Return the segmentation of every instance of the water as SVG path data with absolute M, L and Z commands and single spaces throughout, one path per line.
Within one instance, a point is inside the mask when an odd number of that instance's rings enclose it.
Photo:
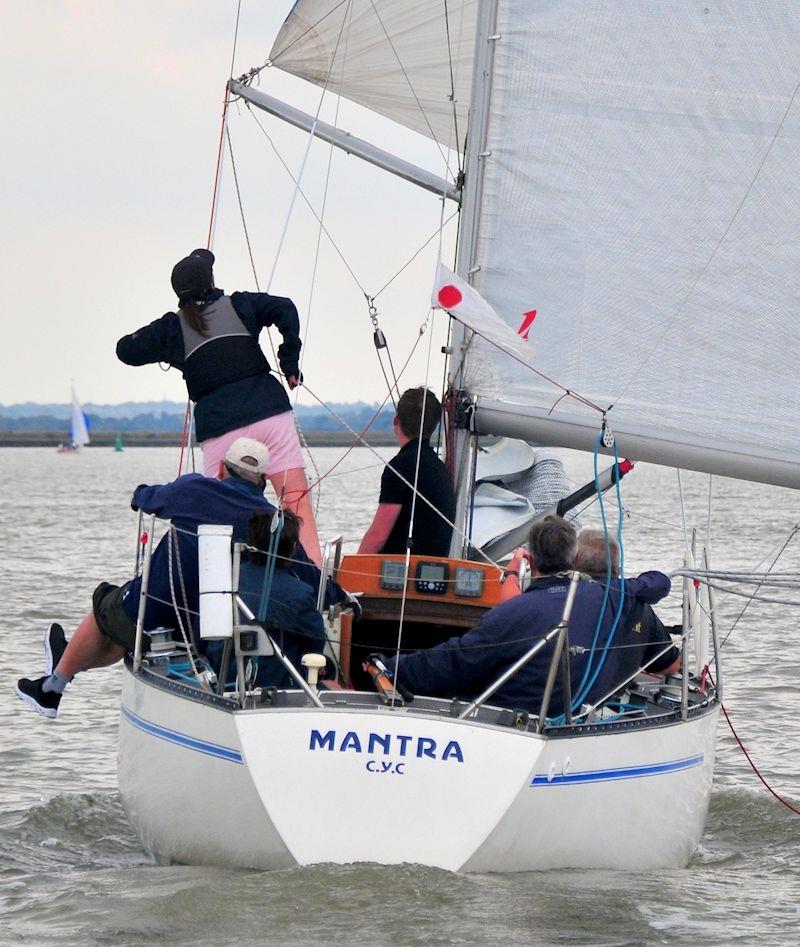
M 643 944 L 798 943 L 800 935 L 800 819 L 774 801 L 756 779 L 722 721 L 714 791 L 707 830 L 689 869 L 648 874 L 566 871 L 514 876 L 461 876 L 424 868 L 322 867 L 267 873 L 156 866 L 142 851 L 123 814 L 116 788 L 116 741 L 120 671 L 116 668 L 90 673 L 71 686 L 56 722 L 33 716 L 10 692 L 17 675 L 36 672 L 41 662 L 41 632 L 50 619 L 61 619 L 70 633 L 87 609 L 97 581 L 126 579 L 133 565 L 136 516 L 127 509 L 131 488 L 140 482 L 163 482 L 175 475 L 176 453 L 170 449 L 89 450 L 74 458 L 43 449 L 2 449 L 4 487 L 0 510 L 0 617 L 3 651 L 0 661 L 0 943 L 134 945 L 168 941 L 175 944 L 316 944 L 322 941 L 388 944 Z M 726 646 L 726 703 L 739 733 L 769 782 L 796 805 L 800 802 L 800 734 L 795 723 L 800 655 L 795 610 L 770 604 L 750 606 Z M 715 567 L 752 568 L 765 556 L 768 564 L 799 517 L 796 493 L 717 479 L 712 526 Z M 642 466 L 623 481 L 624 501 L 631 511 L 624 524 L 627 571 L 679 567 L 684 535 L 675 472 Z M 320 520 L 321 536 L 342 532 L 352 548 L 368 524 L 376 501 L 380 464 L 361 447 L 352 452 L 325 483 Z M 707 477 L 683 475 L 689 523 L 707 531 Z M 722 632 L 729 630 L 745 601 L 725 595 L 720 602 Z M 576 480 L 589 479 L 591 461 L 573 454 L 569 470 Z M 780 563 L 782 571 L 800 570 L 800 548 L 792 542 Z M 313 452 L 322 470 L 328 470 L 343 453 L 333 447 Z M 661 613 L 678 620 L 677 595 Z M 593 526 L 596 511 L 583 518 Z

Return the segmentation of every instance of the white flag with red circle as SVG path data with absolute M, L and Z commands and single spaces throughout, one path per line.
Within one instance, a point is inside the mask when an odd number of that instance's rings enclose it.
M 443 309 L 464 325 L 495 346 L 532 366 L 533 362 L 533 349 L 528 339 L 536 317 L 536 309 L 523 313 L 519 318 L 519 327 L 516 331 L 502 319 L 487 301 L 470 285 L 451 271 L 445 264 L 439 262 L 436 273 L 431 302 L 432 307 Z

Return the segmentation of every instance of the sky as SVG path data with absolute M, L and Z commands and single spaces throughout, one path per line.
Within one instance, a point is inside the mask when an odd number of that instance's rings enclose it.
M 193 249 L 206 244 L 224 88 L 230 72 L 238 0 L 37 0 L 27 3 L 0 0 L 3 28 L 0 38 L 0 113 L 4 130 L 0 159 L 0 272 L 4 289 L 0 403 L 68 401 L 71 379 L 82 401 L 98 403 L 185 398 L 181 374 L 151 366 L 133 369 L 116 361 L 116 339 L 175 308 L 169 278 L 173 264 Z M 244 107 L 232 106 L 230 128 L 244 211 L 262 291 L 275 265 L 271 293 L 293 297 L 300 312 L 305 347 L 303 369 L 308 388 L 300 402 L 383 400 L 386 387 L 372 342 L 372 328 L 363 294 L 324 238 L 311 294 L 318 225 L 300 198 L 295 203 L 279 258 L 275 259 L 295 187 L 262 132 Z M 374 295 L 439 228 L 440 199 L 338 151 L 332 159 L 324 222 L 365 290 Z M 438 247 L 437 239 L 378 298 L 379 318 L 397 367 L 406 361 L 426 317 Z M 230 162 L 226 155 L 214 242 L 216 282 L 227 291 L 255 289 Z M 340 109 L 339 126 L 440 174 L 444 171 L 434 146 L 425 139 L 347 102 Z M 233 74 L 263 64 L 293 0 L 243 0 Z M 443 316 L 436 313 L 433 335 L 421 339 L 402 383 L 442 385 Z M 261 76 L 261 89 L 313 113 L 321 90 L 269 68 Z M 261 112 L 258 118 L 295 174 L 302 162 L 308 136 Z M 302 184 L 316 208 L 322 207 L 329 146 L 313 143 Z M 455 220 L 447 227 L 442 252 L 451 259 Z M 328 93 L 320 113 L 331 122 L 337 99 Z

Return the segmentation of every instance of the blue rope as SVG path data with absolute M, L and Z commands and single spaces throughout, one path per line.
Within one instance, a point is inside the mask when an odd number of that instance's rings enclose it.
M 168 671 L 169 675 L 185 681 L 199 688 L 199 683 L 195 677 L 182 673 L 174 668 L 176 666 L 170 665 Z
M 599 483 L 598 464 L 599 447 L 602 440 L 602 433 L 596 441 L 594 456 L 595 481 L 606 543 L 607 572 L 605 593 L 585 673 L 572 707 L 573 711 L 578 710 L 594 685 L 605 663 L 609 649 L 619 625 L 624 607 L 625 597 L 624 552 L 622 539 L 623 517 L 619 472 L 619 460 L 616 441 L 614 441 L 615 474 L 618 509 L 617 541 L 620 554 L 620 599 L 612 625 L 609 631 L 597 665 L 593 673 L 589 676 L 601 625 L 604 617 L 610 591 L 612 566 L 610 545 L 608 537 L 608 526 L 602 494 Z
M 258 621 L 262 622 L 266 620 L 266 614 L 270 599 L 277 556 L 277 551 L 284 522 L 283 516 L 279 508 L 274 514 L 270 527 L 271 534 L 267 552 L 268 558 L 263 579 L 259 607 L 257 615 Z

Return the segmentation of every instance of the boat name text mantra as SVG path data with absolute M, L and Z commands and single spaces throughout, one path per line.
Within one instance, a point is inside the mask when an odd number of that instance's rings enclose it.
M 452 739 L 441 749 L 433 738 L 399 734 L 378 733 L 372 732 L 362 736 L 351 730 L 338 737 L 335 730 L 329 730 L 323 734 L 314 728 L 310 732 L 309 750 L 325 749 L 329 751 L 348 752 L 373 755 L 381 753 L 385 756 L 397 754 L 402 757 L 428 758 L 443 761 L 453 760 L 459 763 L 464 763 L 463 752 L 459 743 Z M 368 771 L 381 773 L 390 772 L 403 774 L 405 764 L 386 761 L 369 760 L 366 765 Z

